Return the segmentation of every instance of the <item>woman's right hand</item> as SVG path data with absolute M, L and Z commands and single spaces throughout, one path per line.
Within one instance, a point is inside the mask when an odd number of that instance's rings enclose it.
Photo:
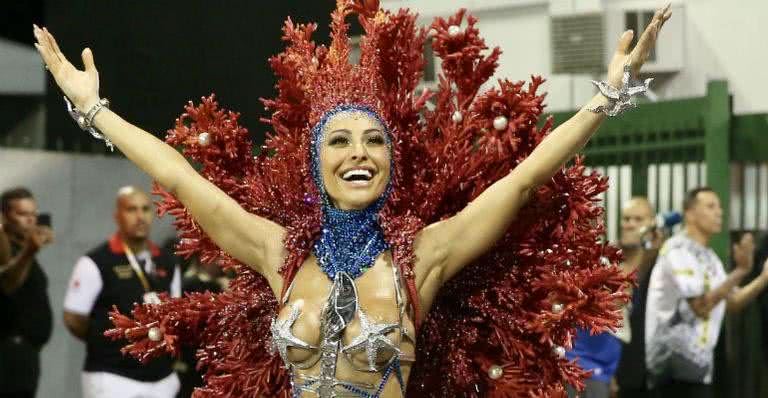
M 85 67 L 84 71 L 79 70 L 72 65 L 61 52 L 53 36 L 44 28 L 33 25 L 33 30 L 36 41 L 35 46 L 59 87 L 63 92 L 81 112 L 86 113 L 99 101 L 99 82 L 98 73 L 94 64 L 92 51 L 87 47 L 82 53 L 82 59 Z

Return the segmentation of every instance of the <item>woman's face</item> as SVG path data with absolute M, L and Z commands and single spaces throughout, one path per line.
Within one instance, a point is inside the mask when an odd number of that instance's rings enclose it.
M 390 152 L 386 139 L 384 127 L 374 118 L 366 113 L 358 111 L 351 111 L 338 113 L 326 123 L 320 148 L 320 169 L 325 189 L 333 205 L 340 210 L 361 210 L 366 208 L 377 200 L 385 191 L 390 177 Z

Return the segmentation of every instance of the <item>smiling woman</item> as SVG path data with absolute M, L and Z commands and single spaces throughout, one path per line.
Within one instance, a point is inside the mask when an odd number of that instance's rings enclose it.
M 370 111 L 350 109 L 335 113 L 324 125 L 319 124 L 315 145 L 319 147 L 319 162 L 324 190 L 336 208 L 343 210 L 361 210 L 372 204 L 383 195 L 390 181 L 391 161 L 392 161 L 390 140 L 382 123 Z
M 200 294 L 137 308 L 130 317 L 114 312 L 111 337 L 132 342 L 123 350 L 143 360 L 178 349 L 181 342 L 198 346 L 201 364 L 207 368 L 204 396 L 359 397 L 439 396 L 519 396 L 563 394 L 563 381 L 578 385 L 586 374 L 561 357 L 577 325 L 600 331 L 616 326 L 629 281 L 616 266 L 618 250 L 599 241 L 602 230 L 596 196 L 606 188 L 606 181 L 595 174 L 587 175 L 579 158 L 573 167 L 563 168 L 606 118 L 632 106 L 630 97 L 645 88 L 631 85 L 669 14 L 668 8 L 660 9 L 631 52 L 632 31 L 623 33 L 601 89 L 573 118 L 552 131 L 550 122 L 537 128 L 545 97 L 536 92 L 544 80 L 535 77 L 528 87 L 507 81 L 481 94 L 481 88 L 493 74 L 501 51 L 480 52 L 486 48 L 473 19 L 462 10 L 447 20 L 439 18 L 433 23 L 432 47 L 442 60 L 443 74 L 437 92 L 418 94 L 427 29 L 416 27 L 416 16 L 405 9 L 395 13 L 378 8 L 378 1 L 338 0 L 332 19 L 331 46 L 317 46 L 310 37 L 316 26 L 285 23 L 287 49 L 269 61 L 279 80 L 277 97 L 265 101 L 273 131 L 259 157 L 253 159 L 247 132 L 237 124 L 238 114 L 221 110 L 211 97 L 198 106 L 189 105 L 164 143 L 119 117 L 98 94 L 99 80 L 90 49 L 83 52 L 85 71 L 78 71 L 66 60 L 49 31 L 35 27 L 38 49 L 61 89 L 74 104 L 73 115 L 82 128 L 97 135 L 101 133 L 164 187 L 161 211 L 174 213 L 182 239 L 179 252 L 201 255 L 204 261 L 224 254 L 225 265 L 239 272 L 230 291 L 218 295 Z M 349 63 L 350 46 L 345 19 L 356 13 L 366 33 L 360 42 L 360 64 Z M 172 146 L 177 146 L 202 166 L 199 175 Z M 437 97 L 434 111 L 424 106 L 433 93 Z

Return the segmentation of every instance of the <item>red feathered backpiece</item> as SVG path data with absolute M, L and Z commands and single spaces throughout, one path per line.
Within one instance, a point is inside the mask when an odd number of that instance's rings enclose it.
M 545 95 L 538 92 L 543 79 L 534 76 L 529 83 L 500 80 L 496 88 L 480 91 L 496 70 L 500 49 L 488 49 L 475 26 L 477 20 L 461 10 L 449 19 L 436 18 L 430 32 L 416 25 L 416 16 L 407 10 L 381 11 L 377 1 L 338 0 L 332 19 L 332 42 L 329 47 L 316 45 L 310 38 L 317 25 L 296 25 L 289 19 L 284 26 L 285 51 L 269 60 L 277 78 L 277 97 L 262 101 L 273 116 L 265 121 L 273 128 L 256 159 L 246 130 L 237 124 L 239 114 L 221 109 L 211 95 L 196 106 L 190 103 L 167 136 L 167 144 L 183 148 L 183 153 L 200 166 L 200 174 L 224 191 L 248 211 L 286 227 L 287 258 L 282 270 L 287 286 L 308 254 L 321 226 L 320 205 L 310 171 L 310 129 L 327 110 L 344 103 L 366 104 L 385 119 L 392 134 L 394 162 L 393 190 L 381 214 L 381 224 L 397 265 L 405 276 L 412 302 L 418 305 L 412 272 L 414 235 L 425 226 L 456 214 L 487 188 L 519 165 L 550 132 L 551 119 L 538 128 Z M 604 230 L 598 196 L 607 189 L 607 179 L 587 170 L 579 157 L 572 166 L 560 170 L 549 183 L 538 189 L 494 248 L 468 266 L 442 288 L 426 319 L 419 319 L 417 358 L 410 377 L 407 395 L 416 397 L 529 396 L 564 396 L 563 382 L 581 386 L 586 373 L 560 354 L 570 347 L 577 326 L 601 332 L 618 326 L 629 280 L 615 267 L 621 253 L 601 240 Z M 277 302 L 265 279 L 222 252 L 175 197 L 157 187 L 159 213 L 174 215 L 180 239 L 178 253 L 208 261 L 218 260 L 237 274 L 228 291 L 220 294 L 191 294 L 179 299 L 164 299 L 160 305 L 136 305 L 131 317 L 113 311 L 114 328 L 105 334 L 131 342 L 122 350 L 144 362 L 158 355 L 176 354 L 183 344 L 198 347 L 199 366 L 206 369 L 205 386 L 196 390 L 194 397 L 290 397 L 289 377 L 278 355 L 268 350 L 270 320 L 276 314 Z M 428 39 L 442 64 L 437 91 L 416 93 L 425 63 L 422 50 Z M 351 64 L 346 18 L 355 13 L 366 33 L 360 41 L 360 64 Z M 494 127 L 493 121 L 503 115 L 509 122 L 501 132 Z M 147 337 L 153 327 L 163 332 L 159 342 Z M 501 378 L 491 378 L 488 371 L 496 365 L 502 368 Z

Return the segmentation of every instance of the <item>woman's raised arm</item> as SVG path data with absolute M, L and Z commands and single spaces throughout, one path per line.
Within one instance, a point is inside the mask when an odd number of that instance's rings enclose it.
M 608 98 L 598 93 L 576 114 L 549 134 L 534 151 L 509 174 L 493 184 L 455 216 L 427 227 L 419 234 L 415 245 L 417 286 L 428 274 L 438 271 L 442 282 L 447 281 L 475 258 L 489 249 L 504 233 L 532 192 L 551 179 L 554 174 L 583 147 L 605 118 L 605 113 L 595 113 L 596 108 L 609 105 Z M 637 76 L 640 68 L 647 59 L 662 26 L 671 16 L 670 5 L 656 11 L 653 19 L 643 33 L 634 49 L 629 53 L 633 31 L 626 31 L 620 38 L 616 52 L 608 67 L 608 83 L 613 87 L 621 87 L 625 65 L 630 65 L 633 75 Z
M 270 221 L 247 212 L 225 193 L 197 173 L 180 153 L 153 135 L 129 123 L 107 109 L 103 109 L 93 118 L 93 125 L 98 129 L 133 162 L 183 203 L 195 220 L 220 248 L 243 263 L 249 265 L 266 277 L 274 290 L 278 291 L 282 282 L 277 272 L 284 256 L 283 237 L 285 232 L 283 227 Z M 86 48 L 82 53 L 85 71 L 77 70 L 61 52 L 54 38 L 47 30 L 34 26 L 34 33 L 37 41 L 35 45 L 57 84 L 78 110 L 85 114 L 99 101 L 99 78 L 91 50 Z

